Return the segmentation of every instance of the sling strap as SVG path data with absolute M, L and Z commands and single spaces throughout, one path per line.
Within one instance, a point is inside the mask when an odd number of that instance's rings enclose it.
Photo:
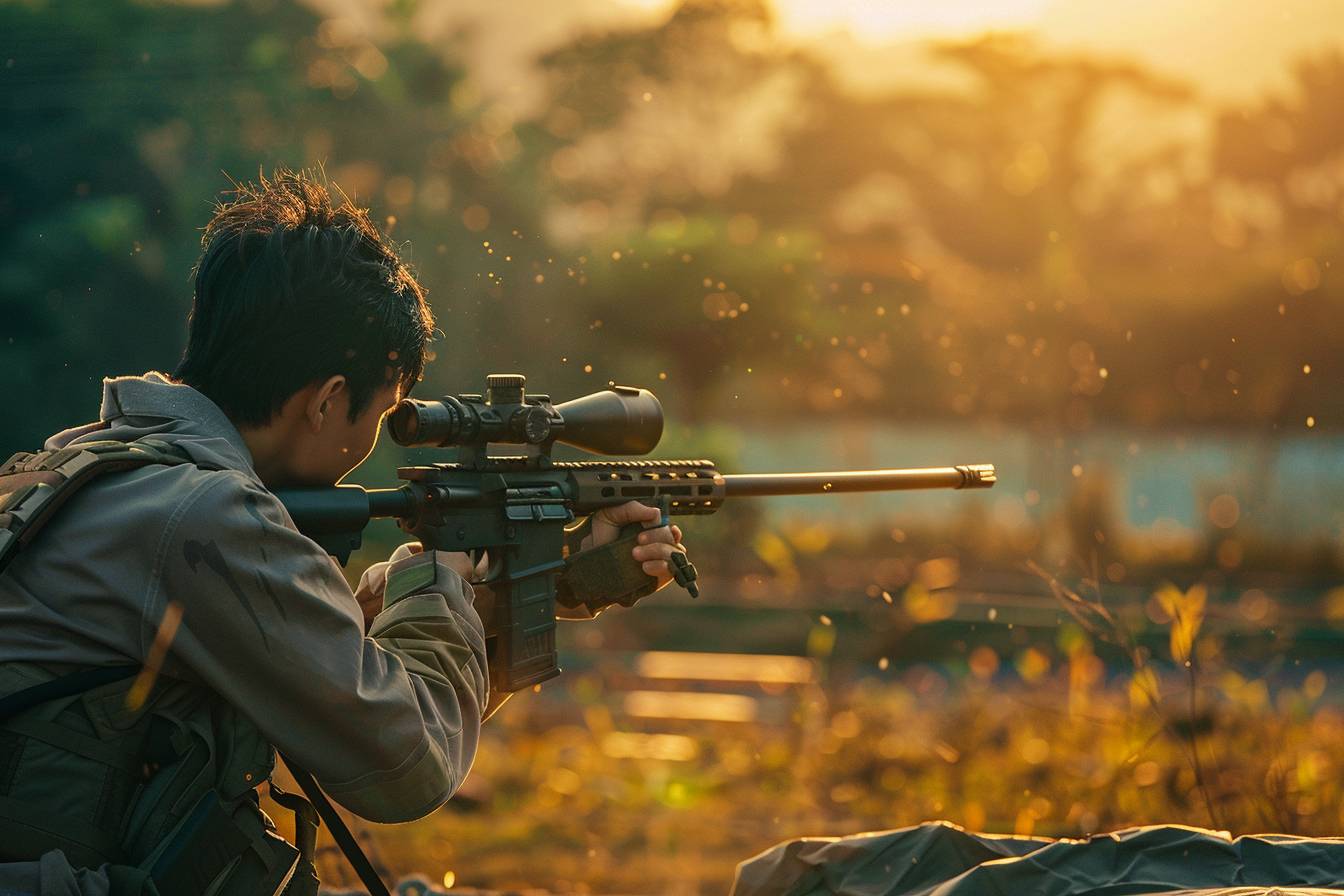
M 390 896 L 388 889 L 350 830 L 310 773 L 295 763 L 285 754 L 280 754 L 293 777 L 326 825 L 343 854 L 371 896 Z

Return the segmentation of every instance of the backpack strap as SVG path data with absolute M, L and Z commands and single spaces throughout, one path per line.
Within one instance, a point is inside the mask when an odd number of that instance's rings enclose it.
M 57 510 L 88 481 L 103 474 L 151 465 L 177 465 L 195 462 L 184 450 L 170 443 L 150 438 L 132 442 L 101 440 L 32 453 L 18 452 L 0 466 L 0 574 L 16 554 L 32 541 Z
M 131 678 L 140 672 L 140 665 L 126 665 L 90 667 L 31 686 L 0 698 L 0 723 L 27 710 L 51 701 L 65 697 L 79 695 L 98 687 Z

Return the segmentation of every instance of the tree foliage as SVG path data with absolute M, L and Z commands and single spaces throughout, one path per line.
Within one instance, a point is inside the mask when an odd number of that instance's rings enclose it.
M 290 4 L 251 0 L 209 6 L 51 0 L 0 5 L 0 111 L 0 368 L 10 399 L 2 443 L 17 449 L 94 412 L 99 376 L 173 366 L 181 344 L 199 231 L 219 190 L 276 164 L 321 166 L 402 241 L 430 291 L 444 334 L 425 391 L 470 389 L 487 369 L 523 368 L 559 396 L 620 380 L 656 384 L 675 414 L 700 418 L 855 412 L 878 418 L 986 416 L 1078 429 L 1107 421 L 1141 424 L 1338 425 L 1332 337 L 1344 324 L 1337 269 L 1344 240 L 1343 56 L 1302 59 L 1293 93 L 1230 109 L 1128 63 L 1046 51 L 1021 34 L 930 45 L 927 58 L 953 85 L 856 93 L 817 59 L 777 38 L 767 5 L 689 0 L 655 24 L 581 35 L 537 60 L 543 100 L 522 115 L 483 94 L 452 42 L 427 43 L 417 29 L 417 3 L 392 5 L 376 35 Z

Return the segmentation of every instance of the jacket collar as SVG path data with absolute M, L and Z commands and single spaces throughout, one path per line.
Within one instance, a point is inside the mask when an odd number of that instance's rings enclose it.
M 141 421 L 163 421 L 154 430 L 182 436 L 181 441 L 209 443 L 215 454 L 235 454 L 227 466 L 254 474 L 252 456 L 238 429 L 215 403 L 194 388 L 171 380 L 162 373 L 151 371 L 142 376 L 127 376 L 104 379 L 100 421 L 116 430 L 128 425 L 136 429 Z

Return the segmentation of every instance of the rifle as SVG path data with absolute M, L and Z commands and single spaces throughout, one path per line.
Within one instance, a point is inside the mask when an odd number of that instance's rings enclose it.
M 555 645 L 556 607 L 631 602 L 652 590 L 655 583 L 628 554 L 642 525 L 626 526 L 613 544 L 584 551 L 577 550 L 589 521 L 572 526 L 576 519 L 633 500 L 660 507 L 665 525 L 671 515 L 714 513 L 727 498 L 942 488 L 989 488 L 996 482 L 994 466 L 981 464 L 932 468 L 772 474 L 721 474 L 710 460 L 557 461 L 550 458 L 557 441 L 599 455 L 642 455 L 654 450 L 663 432 L 663 412 L 658 400 L 649 390 L 621 385 L 555 405 L 548 395 L 525 393 L 526 378 L 518 374 L 488 375 L 485 393 L 401 401 L 387 419 L 388 432 L 399 445 L 457 448 L 456 461 L 398 468 L 399 488 L 371 489 L 351 485 L 278 491 L 297 527 L 345 565 L 372 518 L 392 518 L 426 547 L 490 557 L 482 585 L 494 591 L 494 617 L 486 625 L 491 688 L 499 694 L 531 687 L 560 673 Z M 694 566 L 677 554 L 672 565 L 676 581 L 696 596 Z M 504 457 L 487 453 L 493 445 L 523 446 Z

